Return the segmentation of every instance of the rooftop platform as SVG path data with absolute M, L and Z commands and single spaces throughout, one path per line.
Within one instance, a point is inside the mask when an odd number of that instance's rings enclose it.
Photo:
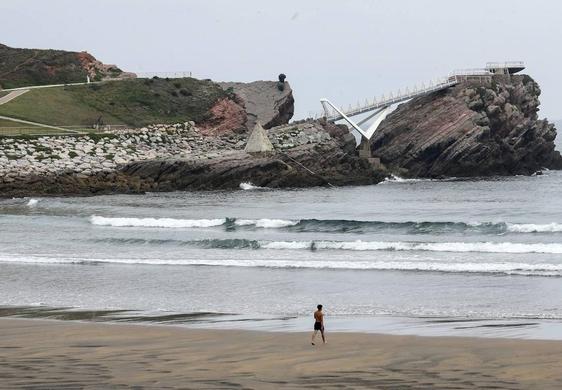
M 512 61 L 508 62 L 487 62 L 485 69 L 495 74 L 514 74 L 519 72 L 525 69 L 525 65 L 523 61 Z

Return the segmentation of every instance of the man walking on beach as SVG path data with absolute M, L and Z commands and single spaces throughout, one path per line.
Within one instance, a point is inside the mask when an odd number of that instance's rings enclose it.
M 324 315 L 322 311 L 323 306 L 321 304 L 317 305 L 317 309 L 314 313 L 314 317 L 315 321 L 314 326 L 314 332 L 313 332 L 311 344 L 315 346 L 315 338 L 319 330 L 321 333 L 322 338 L 324 345 L 326 342 L 326 340 L 324 332 Z

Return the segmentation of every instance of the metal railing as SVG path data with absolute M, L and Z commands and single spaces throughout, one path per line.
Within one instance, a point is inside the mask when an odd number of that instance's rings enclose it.
M 348 109 L 340 109 L 349 117 L 358 115 L 381 108 L 402 102 L 417 97 L 441 90 L 455 85 L 460 82 L 456 74 L 445 78 L 430 81 L 427 86 L 423 84 L 420 86 L 415 85 L 412 89 L 406 88 L 404 91 L 398 90 L 395 94 L 391 93 L 387 96 L 383 95 L 379 98 L 374 98 L 371 102 L 367 101 L 363 105 L 359 104 L 355 107 L 348 106 Z M 327 120 L 332 121 L 336 121 L 342 119 L 343 117 L 333 109 L 328 113 L 323 113 Z
M 137 76 L 139 78 L 151 78 L 155 77 L 162 78 L 180 78 L 193 77 L 191 71 L 178 71 L 174 72 L 134 72 Z
M 525 66 L 524 62 L 522 61 L 507 61 L 505 62 L 488 62 L 487 61 L 485 69 L 509 68 L 524 68 Z
M 130 127 L 126 125 L 105 125 L 98 128 L 86 127 L 88 126 L 73 125 L 75 126 L 56 126 L 62 129 L 68 129 L 68 132 L 58 131 L 54 129 L 42 128 L 38 126 L 28 126 L 6 127 L 0 127 L 0 136 L 8 137 L 25 135 L 36 136 L 74 136 L 82 134 L 95 133 L 101 134 L 113 130 L 117 130 L 126 129 Z
M 446 77 L 429 82 L 428 85 L 415 86 L 411 89 L 407 88 L 403 91 L 399 90 L 395 93 L 387 96 L 383 95 L 379 98 L 375 98 L 370 102 L 366 100 L 364 103 L 358 103 L 354 108 L 350 105 L 347 109 L 339 108 L 346 116 L 351 117 L 388 106 L 451 87 L 463 81 L 476 81 L 483 82 L 490 81 L 494 73 L 491 69 L 516 67 L 517 68 L 524 67 L 524 63 L 521 60 L 501 63 L 487 63 L 485 68 L 463 69 L 455 70 Z M 336 121 L 344 118 L 332 108 L 324 106 L 324 112 L 316 114 L 315 118 L 324 117 L 330 121 Z

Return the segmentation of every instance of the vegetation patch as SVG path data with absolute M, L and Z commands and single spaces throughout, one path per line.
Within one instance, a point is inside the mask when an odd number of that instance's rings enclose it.
M 40 89 L 35 89 L 5 104 L 0 106 L 0 115 L 58 126 L 81 126 L 91 128 L 95 125 L 110 125 L 123 124 L 134 127 L 142 127 L 154 123 L 168 124 L 192 121 L 199 123 L 208 119 L 210 109 L 219 99 L 228 98 L 228 94 L 217 84 L 209 80 L 199 80 L 191 78 L 180 78 L 170 82 L 165 79 L 154 78 L 152 79 L 131 79 L 116 81 L 110 81 L 98 84 L 71 86 Z

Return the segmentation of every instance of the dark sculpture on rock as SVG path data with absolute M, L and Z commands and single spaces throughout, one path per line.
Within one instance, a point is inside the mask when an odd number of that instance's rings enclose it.
M 284 91 L 285 87 L 285 83 L 286 75 L 282 73 L 280 75 L 279 73 L 277 87 L 280 91 Z

